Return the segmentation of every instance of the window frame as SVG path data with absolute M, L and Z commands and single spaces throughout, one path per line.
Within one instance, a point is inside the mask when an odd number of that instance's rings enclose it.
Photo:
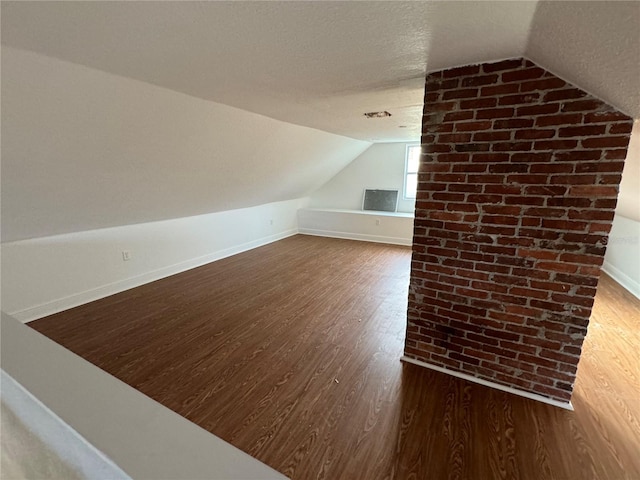
M 414 143 L 410 144 L 407 144 L 405 150 L 405 161 L 403 181 L 403 200 L 415 200 L 417 197 L 417 189 L 415 196 L 411 197 L 407 195 L 407 183 L 408 175 L 415 174 L 417 181 L 417 177 L 419 170 L 419 163 L 416 171 L 408 172 L 409 162 L 409 155 L 411 150 L 417 147 L 418 149 L 422 148 L 420 143 Z M 421 154 L 420 152 L 419 158 Z

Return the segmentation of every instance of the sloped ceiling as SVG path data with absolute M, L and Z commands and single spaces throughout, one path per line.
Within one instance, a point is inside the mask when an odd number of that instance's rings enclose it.
M 558 75 L 606 101 L 634 118 L 640 118 L 640 1 L 544 1 L 539 3 L 533 21 L 533 25 L 525 54 L 530 59 Z
M 305 196 L 337 173 L 373 142 L 414 140 L 419 137 L 425 71 L 523 55 L 635 117 L 640 118 L 638 55 L 640 48 L 640 2 L 430 1 L 348 2 L 79 2 L 2 2 L 2 239 L 6 241 L 213 212 Z M 364 111 L 388 110 L 393 116 L 382 120 L 365 119 Z
M 2 47 L 2 241 L 8 241 L 183 217 L 234 209 L 303 197 L 324 183 L 368 147 L 369 143 L 280 121 L 232 107 L 203 100 L 163 88 L 19 49 Z
M 236 2 L 2 2 L 2 43 L 41 53 L 297 124 L 367 141 L 404 141 L 419 138 L 424 72 L 465 64 L 525 55 L 546 68 L 617 106 L 635 117 L 640 116 L 638 57 L 640 46 L 640 2 L 634 1 L 366 1 Z M 393 116 L 379 121 L 363 118 L 364 111 L 389 110 Z
M 523 55 L 537 2 L 527 1 L 404 1 L 194 2 L 107 2 L 2 2 L 2 43 L 77 63 L 297 124 L 367 141 L 415 140 L 419 137 L 425 70 Z M 387 109 L 394 116 L 383 120 L 367 120 L 362 113 Z

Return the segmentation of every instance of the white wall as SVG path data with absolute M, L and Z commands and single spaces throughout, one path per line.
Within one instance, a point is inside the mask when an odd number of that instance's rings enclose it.
M 350 210 L 318 209 L 300 209 L 298 213 L 298 231 L 303 234 L 377 242 L 412 246 L 414 217 L 408 213 L 368 212 L 358 212 Z
M 615 216 L 609 238 L 603 269 L 628 290 L 640 299 L 640 120 L 635 120 L 623 173 Z
M 616 211 L 616 213 L 635 221 L 640 222 L 640 119 L 636 119 L 634 123 L 624 167 Z
M 380 143 L 371 146 L 326 183 L 310 195 L 310 207 L 315 208 L 330 208 L 335 209 L 362 210 L 363 191 L 367 188 L 382 189 L 398 189 L 400 193 L 398 205 L 398 212 L 414 212 L 415 199 L 407 200 L 403 198 L 403 190 L 406 143 Z
M 637 297 L 640 298 L 640 221 L 630 219 L 616 213 L 608 241 L 603 270 L 607 273 L 623 286 Z
M 2 309 L 23 321 L 28 321 L 69 308 L 200 265 L 297 233 L 297 210 L 307 204 L 305 198 L 248 208 L 170 220 L 80 232 L 5 243 L 1 245 L 2 267 Z M 122 250 L 131 251 L 131 259 L 125 262 L 122 258 Z
M 0 418 L 2 430 L 2 438 L 0 454 L 3 477 L 12 479 L 47 478 L 74 479 L 79 478 L 90 479 L 132 480 L 131 478 L 108 458 L 39 401 L 3 370 L 0 370 Z M 3 335 L 9 333 L 3 329 Z
M 634 118 L 640 118 L 640 64 L 637 60 L 637 53 L 640 48 L 640 36 L 637 31 L 640 20 L 640 9 L 637 1 L 584 1 L 577 3 L 570 1 L 538 1 L 529 36 L 525 56 L 539 65 L 621 110 Z
M 176 218 L 230 210 L 303 197 L 327 181 L 371 144 L 276 120 L 152 85 L 26 51 L 2 46 L 2 241 L 10 241 Z

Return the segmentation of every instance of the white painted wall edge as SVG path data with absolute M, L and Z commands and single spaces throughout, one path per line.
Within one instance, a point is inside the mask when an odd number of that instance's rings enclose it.
M 602 270 L 609 275 L 618 283 L 636 297 L 640 299 L 640 221 L 630 218 L 623 214 L 616 213 L 613 222 L 612 227 L 607 240 L 607 247 Z
M 283 475 L 126 384 L 36 331 L 2 313 L 1 362 L 5 371 L 72 428 L 119 466 L 123 470 L 134 479 L 223 479 L 228 480 L 265 479 L 286 479 Z
M 298 231 L 303 234 L 391 244 L 408 246 L 412 245 L 414 220 L 412 214 L 392 215 L 379 214 L 352 210 L 345 210 L 309 208 L 300 208 L 297 216 L 298 224 Z
M 8 312 L 11 316 L 24 323 L 28 322 L 69 309 L 93 301 L 151 282 L 182 272 L 240 253 L 283 239 L 298 233 L 297 229 L 290 230 L 261 238 L 195 258 L 158 269 L 136 276 L 84 291 L 59 299 L 15 312 Z
M 409 218 L 414 219 L 416 214 L 409 212 L 399 212 L 401 211 L 394 212 L 367 210 L 344 209 L 330 208 L 305 208 L 304 210 L 308 212 L 321 212 L 344 213 L 362 215 L 368 215 L 380 217 L 392 217 Z
M 0 370 L 0 383 L 2 387 L 0 393 L 3 402 L 9 409 L 28 430 L 33 433 L 45 446 L 56 454 L 58 458 L 54 460 L 70 466 L 75 470 L 82 473 L 85 478 L 126 479 L 131 478 L 110 459 L 66 423 L 4 370 Z
M 355 233 L 323 230 L 304 228 L 299 228 L 298 233 L 307 235 L 346 239 L 379 243 L 391 244 L 407 246 L 412 246 L 412 241 L 404 238 L 372 235 Z
M 616 267 L 611 263 L 605 260 L 602 267 L 602 270 L 615 280 L 618 283 L 640 300 L 640 283 L 639 283 Z
M 485 386 L 530 399 L 572 411 L 575 410 L 570 402 L 562 402 L 539 395 L 488 381 L 466 374 L 447 369 L 405 356 L 401 356 L 401 361 L 423 367 L 466 380 Z

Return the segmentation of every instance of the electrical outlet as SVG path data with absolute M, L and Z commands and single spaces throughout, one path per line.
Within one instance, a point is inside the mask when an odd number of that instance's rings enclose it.
M 270 224 L 272 227 L 273 223 L 273 219 L 270 219 Z
M 380 225 L 380 219 L 376 219 L 376 224 L 375 222 L 376 226 L 378 226 Z
M 122 251 L 122 260 L 125 261 L 129 261 L 131 258 L 131 252 L 129 251 Z

